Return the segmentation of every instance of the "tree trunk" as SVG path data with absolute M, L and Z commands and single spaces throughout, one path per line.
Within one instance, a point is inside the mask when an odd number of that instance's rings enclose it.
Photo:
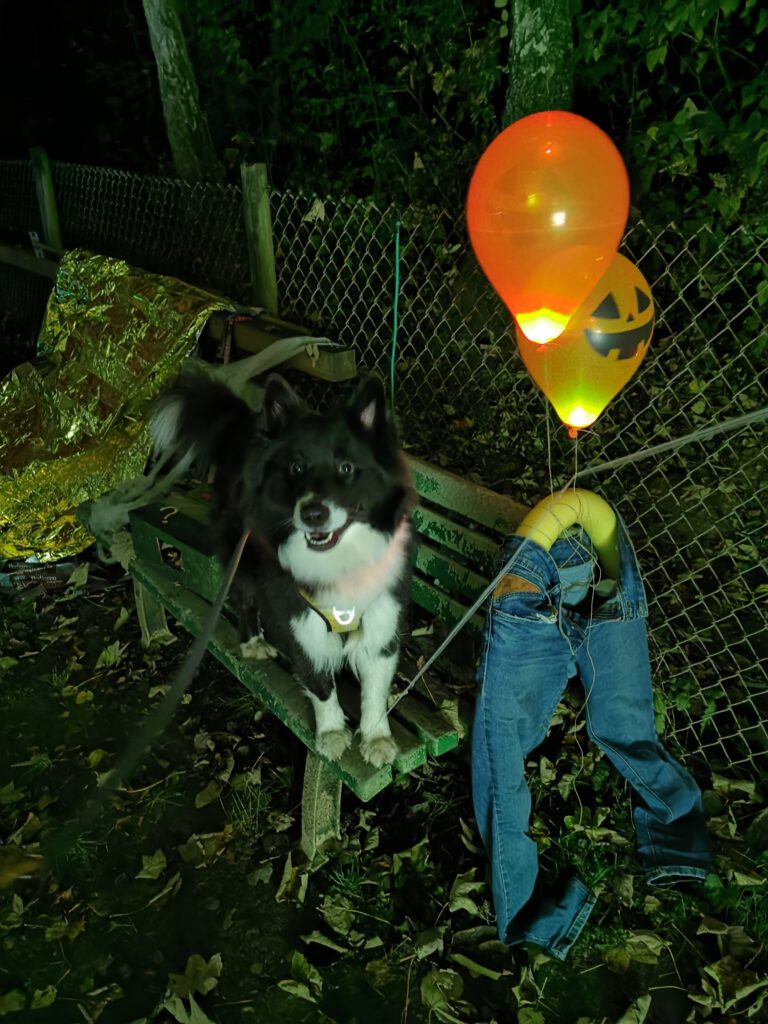
M 176 173 L 183 181 L 220 180 L 224 172 L 216 157 L 206 118 L 200 106 L 199 95 L 178 12 L 173 0 L 142 0 L 157 68 L 165 123 Z
M 507 90 L 504 107 L 502 128 L 527 115 L 544 110 L 557 109 L 566 110 L 570 108 L 572 98 L 573 50 L 571 19 L 571 5 L 569 0 L 511 0 Z

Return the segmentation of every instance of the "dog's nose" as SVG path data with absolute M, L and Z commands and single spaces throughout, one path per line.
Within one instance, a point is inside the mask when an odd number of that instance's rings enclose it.
M 323 526 L 329 518 L 329 510 L 323 503 L 315 501 L 305 502 L 301 507 L 300 514 L 302 522 L 306 525 L 313 528 L 318 528 Z

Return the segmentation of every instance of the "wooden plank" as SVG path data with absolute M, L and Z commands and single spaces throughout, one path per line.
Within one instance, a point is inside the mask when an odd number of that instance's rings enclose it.
M 278 315 L 278 296 L 267 168 L 265 163 L 241 164 L 241 177 L 244 219 L 251 272 L 251 302 L 266 309 L 270 314 Z
M 496 563 L 500 548 L 499 542 L 463 525 L 457 523 L 441 513 L 431 508 L 423 506 L 415 509 L 413 515 L 413 521 L 419 533 L 443 547 L 455 552 L 464 558 L 475 568 L 479 568 L 490 576 Z
M 235 628 L 224 619 L 219 619 L 209 647 L 210 652 L 234 675 L 285 725 L 315 754 L 320 756 L 315 744 L 313 713 L 296 680 L 273 661 L 257 662 L 244 659 L 240 655 Z M 211 606 L 195 594 L 178 584 L 175 573 L 164 565 L 150 566 L 138 560 L 131 563 L 131 575 L 162 601 L 164 606 L 188 632 L 195 636 L 201 632 Z M 348 788 L 366 802 L 392 782 L 393 774 L 391 766 L 377 769 L 363 761 L 359 748 L 359 740 L 356 736 L 352 746 L 338 762 L 327 762 Z
M 416 573 L 413 578 L 411 592 L 411 597 L 414 602 L 450 627 L 460 620 L 466 612 L 468 606 L 426 581 Z M 475 613 L 465 627 L 476 635 L 482 635 L 484 621 L 480 613 Z
M 181 562 L 179 570 L 174 570 L 177 583 L 185 587 L 211 603 L 218 592 L 223 575 L 222 565 L 210 550 L 207 533 L 200 522 L 178 512 L 165 522 L 165 511 L 156 505 L 129 513 L 137 553 L 142 561 L 153 563 L 161 562 L 159 543 L 164 542 L 179 552 Z
M 441 468 L 435 467 L 425 461 L 412 456 L 407 457 L 417 492 L 429 502 L 460 514 L 503 535 L 511 534 L 529 510 L 526 506 L 480 485 L 462 478 Z
M 466 737 L 469 733 L 474 715 L 474 708 L 472 704 L 451 691 L 443 682 L 431 672 L 420 678 L 413 689 L 424 699 L 430 702 L 451 725 L 457 732 L 460 738 Z
M 417 548 L 415 556 L 415 566 L 428 578 L 440 584 L 442 588 L 452 594 L 474 600 L 487 586 L 488 579 L 464 565 L 444 554 L 440 549 L 428 544 L 420 544 Z
M 391 719 L 402 719 L 406 725 L 415 731 L 431 755 L 438 756 L 455 748 L 459 742 L 458 730 L 436 711 L 428 707 L 416 698 L 409 694 L 393 708 Z
M 421 738 L 392 716 L 390 720 L 391 731 L 398 748 L 398 753 L 393 764 L 394 771 L 400 775 L 408 774 L 426 763 L 427 755 L 427 749 Z
M 258 353 L 277 340 L 288 337 L 314 335 L 314 330 L 301 325 L 290 324 L 277 318 L 244 310 L 251 320 L 233 323 L 233 339 L 236 350 L 247 353 Z M 358 373 L 355 350 L 349 348 L 327 349 L 319 348 L 315 357 L 304 352 L 283 364 L 313 377 L 333 382 L 355 379 Z M 226 328 L 226 315 L 214 314 L 206 325 L 205 334 L 217 342 L 224 339 Z
M 186 511 L 178 510 L 171 505 L 165 506 L 154 504 L 130 511 L 131 525 L 136 523 L 141 530 L 142 524 L 163 541 L 175 547 L 184 547 L 207 557 L 213 557 L 214 554 L 209 532 L 205 527 L 205 522 L 191 515 Z
M 38 146 L 30 147 L 30 161 L 33 174 L 41 219 L 43 227 L 43 240 L 48 246 L 58 250 L 62 250 L 62 238 L 51 169 L 48 157 L 44 149 Z
M 58 269 L 58 262 L 50 259 L 38 259 L 31 250 L 6 244 L 0 243 L 0 262 L 50 279 L 55 279 Z

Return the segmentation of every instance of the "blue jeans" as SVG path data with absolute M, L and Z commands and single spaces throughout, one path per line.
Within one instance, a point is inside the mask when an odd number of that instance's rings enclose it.
M 646 625 L 646 600 L 638 565 L 623 523 L 619 519 L 620 578 L 615 586 L 597 583 L 596 559 L 587 535 L 579 529 L 555 542 L 550 552 L 529 540 L 514 536 L 505 544 L 504 561 L 516 555 L 513 565 L 499 583 L 490 603 L 478 676 L 480 685 L 472 737 L 472 784 L 475 815 L 491 865 L 492 889 L 500 939 L 506 943 L 533 942 L 558 959 L 564 959 L 589 917 L 596 898 L 576 876 L 546 892 L 538 880 L 537 845 L 528 834 L 531 800 L 523 768 L 528 754 L 543 741 L 569 678 L 578 674 L 584 690 L 587 733 L 643 800 L 633 811 L 638 858 L 650 883 L 703 879 L 713 868 L 698 784 L 661 746 L 655 728 Z

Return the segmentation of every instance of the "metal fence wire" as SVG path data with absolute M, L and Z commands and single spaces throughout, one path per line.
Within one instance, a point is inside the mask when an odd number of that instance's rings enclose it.
M 768 240 L 742 225 L 725 232 L 706 225 L 687 230 L 670 223 L 659 230 L 635 219 L 622 247 L 652 285 L 658 320 L 649 356 L 630 383 L 575 445 L 565 434 L 527 374 L 513 344 L 509 316 L 483 278 L 468 245 L 461 211 L 378 209 L 370 203 L 275 192 L 271 196 L 280 314 L 356 349 L 360 365 L 390 379 L 395 271 L 399 271 L 399 326 L 394 353 L 395 403 L 406 448 L 531 505 L 569 478 L 575 467 L 613 460 L 766 405 L 768 337 L 763 320 L 768 298 Z M 627 522 L 646 580 L 658 729 L 686 758 L 705 758 L 712 767 L 762 771 L 768 761 L 768 628 L 765 615 L 768 478 L 764 425 L 751 425 L 620 467 L 583 483 L 615 503 Z M 238 186 L 190 185 L 113 170 L 54 163 L 53 174 L 65 246 L 86 246 L 221 292 L 240 302 L 248 298 L 248 258 Z M 0 229 L 6 238 L 39 228 L 33 185 L 26 161 L 0 162 Z M 16 315 L 35 331 L 42 313 L 22 297 L 21 272 L 0 273 L 0 315 Z M 310 398 L 323 405 L 330 393 L 319 387 Z M 395 267 L 395 233 L 399 233 L 400 257 Z

